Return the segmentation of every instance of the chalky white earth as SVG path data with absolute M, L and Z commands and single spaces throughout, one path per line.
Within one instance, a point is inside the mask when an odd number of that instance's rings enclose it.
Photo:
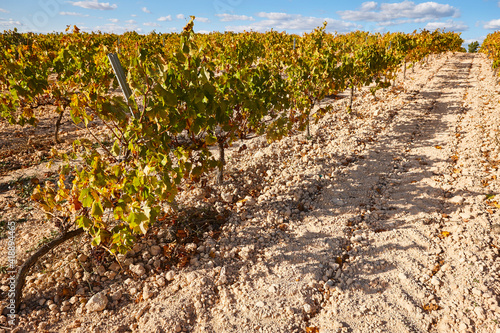
M 432 59 L 407 71 L 406 80 L 400 75 L 394 87 L 372 95 L 367 88 L 357 91 L 352 114 L 345 112 L 347 95 L 322 101 L 332 104 L 334 111 L 312 126 L 312 140 L 300 133 L 269 145 L 260 137 L 244 143 L 248 149 L 238 150 L 239 142 L 229 153 L 225 183 L 220 187 L 210 184 L 214 191 L 198 188 L 183 192 L 179 200 L 186 206 L 212 204 L 219 210 L 231 210 L 219 240 L 207 236 L 199 245 L 190 245 L 197 254 L 186 267 L 158 273 L 153 267 L 161 265 L 165 233 L 161 233 L 137 245 L 127 257 L 120 256 L 121 265 L 136 273 L 130 277 L 115 263 L 113 267 L 99 267 L 92 273 L 72 264 L 77 258 L 69 252 L 53 256 L 50 262 L 56 268 L 48 273 L 34 272 L 26 288 L 28 300 L 21 314 L 20 326 L 29 331 L 120 332 L 500 332 L 499 278 L 500 214 L 500 136 L 500 90 L 488 59 L 483 55 L 449 53 Z M 62 296 L 41 299 L 39 289 L 52 283 L 64 284 L 73 279 L 84 281 L 92 274 L 100 275 L 103 288 L 89 288 L 84 285 L 67 300 Z M 138 302 L 123 302 L 134 298 Z M 79 257 L 81 263 L 89 258 Z

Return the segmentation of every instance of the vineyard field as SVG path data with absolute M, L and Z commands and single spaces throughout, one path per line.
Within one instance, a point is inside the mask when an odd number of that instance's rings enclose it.
M 491 35 L 477 55 L 462 52 L 460 35 L 441 31 L 386 35 L 357 32 L 345 35 L 326 34 L 324 26 L 300 37 L 281 33 L 193 34 L 191 21 L 180 34 L 121 35 L 83 34 L 75 26 L 65 34 L 45 35 L 2 34 L 10 44 L 0 55 L 0 248 L 7 249 L 6 227 L 10 220 L 16 223 L 17 260 L 20 265 L 41 247 L 65 232 L 82 228 L 82 233 L 40 257 L 26 276 L 19 311 L 19 327 L 27 331 L 116 332 L 500 332 L 500 252 L 500 87 L 495 69 L 498 36 Z M 106 57 L 109 52 L 118 53 L 133 96 L 125 102 Z M 2 287 L 7 285 L 7 257 L 0 254 Z M 0 290 L 0 312 L 6 305 L 8 287 Z

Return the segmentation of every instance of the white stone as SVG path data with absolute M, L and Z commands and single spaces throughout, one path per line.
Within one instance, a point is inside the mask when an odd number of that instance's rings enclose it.
M 431 284 L 435 286 L 439 286 L 441 282 L 440 281 L 436 276 L 433 276 L 430 281 Z
M 337 271 L 340 267 L 340 265 L 338 263 L 332 262 L 329 264 L 331 268 L 335 271 Z
M 452 197 L 449 201 L 450 203 L 455 204 L 463 204 L 465 200 L 462 196 L 456 196 Z
M 129 267 L 130 271 L 131 271 L 139 276 L 145 275 L 146 271 L 142 263 L 136 265 L 132 264 Z
M 148 284 L 145 284 L 143 290 L 142 296 L 144 300 L 147 300 L 151 298 L 154 294 L 150 289 Z
M 162 287 L 165 286 L 166 282 L 164 278 L 163 277 L 159 277 L 156 281 L 157 285 L 158 283 L 158 286 Z
M 100 292 L 91 297 L 86 304 L 86 309 L 90 312 L 98 312 L 103 311 L 106 307 L 108 303 L 108 299 L 106 295 L 102 292 Z
M 169 281 L 175 280 L 174 279 L 175 275 L 174 271 L 171 270 L 167 272 L 165 278 Z
M 264 302 L 263 301 L 259 301 L 257 302 L 256 302 L 255 306 L 261 308 L 265 306 Z
M 474 311 L 478 318 L 483 319 L 485 318 L 484 310 L 480 307 L 476 307 L 475 309 L 474 307 Z
M 227 283 L 226 269 L 225 266 L 220 270 L 219 277 L 215 283 L 215 285 L 219 286 L 224 284 Z

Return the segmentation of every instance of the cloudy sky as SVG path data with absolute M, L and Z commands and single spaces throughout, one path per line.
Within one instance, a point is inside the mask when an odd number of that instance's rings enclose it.
M 199 32 L 218 31 L 241 31 L 245 30 L 264 31 L 272 29 L 292 33 L 301 33 L 310 31 L 325 21 L 329 22 L 326 30 L 344 32 L 355 30 L 365 30 L 375 32 L 400 31 L 409 32 L 420 29 L 432 30 L 439 28 L 461 32 L 466 42 L 481 40 L 489 33 L 500 29 L 500 0 L 445 0 L 436 2 L 422 1 L 366 1 L 352 0 L 348 1 L 292 0 L 208 0 L 191 1 L 187 0 L 138 1 L 134 0 L 84 0 L 78 1 L 56 0 L 0 0 L 0 30 L 9 30 L 16 27 L 19 31 L 30 31 L 41 32 L 64 31 L 67 25 L 76 25 L 84 31 L 121 32 L 134 30 L 144 34 L 154 30 L 158 32 L 177 32 L 182 30 L 190 15 L 196 16 L 195 31 Z

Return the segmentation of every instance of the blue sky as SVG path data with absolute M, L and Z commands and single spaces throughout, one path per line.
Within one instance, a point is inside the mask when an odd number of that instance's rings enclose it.
M 96 31 L 121 33 L 133 30 L 144 34 L 154 30 L 158 32 L 177 32 L 182 30 L 190 15 L 196 16 L 195 31 L 200 32 L 233 30 L 238 31 L 248 30 L 263 31 L 272 29 L 292 33 L 309 32 L 326 20 L 328 23 L 327 30 L 342 32 L 361 30 L 376 32 L 398 31 L 411 32 L 416 29 L 427 29 L 432 30 L 439 28 L 461 32 L 465 41 L 482 40 L 489 33 L 500 29 L 500 0 L 488 0 L 398 1 L 360 1 L 356 0 L 330 1 L 310 0 L 306 1 L 288 0 L 205 0 L 192 1 L 186 0 L 141 1 L 133 0 L 82 0 L 78 1 L 56 0 L 0 0 L 0 31 L 16 28 L 20 31 L 48 32 L 57 31 L 64 31 L 67 25 L 76 25 L 84 31 Z

